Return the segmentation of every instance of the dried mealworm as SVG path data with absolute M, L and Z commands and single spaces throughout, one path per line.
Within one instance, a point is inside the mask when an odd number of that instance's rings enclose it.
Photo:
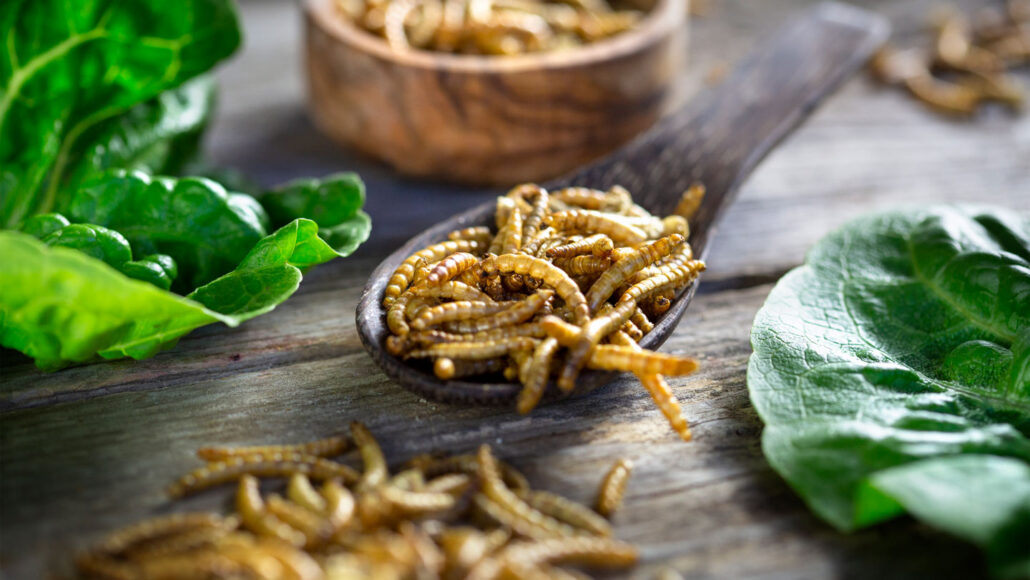
M 531 210 L 524 221 L 522 232 L 522 239 L 520 247 L 524 247 L 533 241 L 539 232 L 544 218 L 548 210 L 548 203 L 549 197 L 547 191 L 541 187 L 531 184 L 534 189 L 532 196 L 533 201 Z
M 682 195 L 673 213 L 688 220 L 692 219 L 700 207 L 706 193 L 706 189 L 704 185 L 700 183 L 695 183 L 688 188 Z
M 355 421 L 350 424 L 352 438 L 361 456 L 364 468 L 358 483 L 360 487 L 367 489 L 378 487 L 388 480 L 389 474 L 385 458 L 377 441 L 367 427 L 362 423 Z
M 605 519 L 589 508 L 558 495 L 543 491 L 530 491 L 519 494 L 521 498 L 534 508 L 545 514 L 596 536 L 612 536 L 611 526 Z
M 492 374 L 501 372 L 507 365 L 507 361 L 500 358 L 494 358 L 482 360 L 454 360 L 447 358 L 438 358 L 434 363 L 434 373 L 442 380 L 447 380 L 471 376 Z
M 296 473 L 302 473 L 312 478 L 320 480 L 339 478 L 349 482 L 357 481 L 359 475 L 348 466 L 331 461 L 324 458 L 300 454 L 279 454 L 268 456 L 231 457 L 225 460 L 211 463 L 184 476 L 168 488 L 168 494 L 172 497 L 178 497 L 217 485 L 235 480 L 246 474 L 253 475 L 286 477 Z
M 448 571 L 452 573 L 454 577 L 463 577 L 474 566 L 491 553 L 486 534 L 477 529 L 468 527 L 445 529 L 438 539 L 448 563 Z
M 520 293 L 524 288 L 524 279 L 522 275 L 516 273 L 503 276 L 502 279 L 503 283 L 506 290 L 512 293 Z
M 479 263 L 479 259 L 475 256 L 466 252 L 457 252 L 450 255 L 435 265 L 429 272 L 426 277 L 426 282 L 428 286 L 436 286 L 448 281 L 462 273 L 474 267 Z
M 658 374 L 638 374 L 637 376 L 673 429 L 684 441 L 690 441 L 692 436 L 689 425 L 675 396 L 662 376 Z
M 450 473 L 435 478 L 427 482 L 424 490 L 428 492 L 451 493 L 449 494 L 458 493 L 463 491 L 473 482 L 467 474 L 459 473 Z
M 355 501 L 353 495 L 349 490 L 333 480 L 324 483 L 322 488 L 321 493 L 325 500 L 326 504 L 327 519 L 335 529 L 339 529 L 346 525 L 352 518 L 355 508 Z
M 656 296 L 651 300 L 650 309 L 652 316 L 659 317 L 671 308 L 671 301 L 668 297 L 662 296 Z
M 290 445 L 255 446 L 237 447 L 203 447 L 197 450 L 197 456 L 201 459 L 209 461 L 216 461 L 233 457 L 261 455 L 266 456 L 289 454 L 300 454 L 321 457 L 331 457 L 339 455 L 346 451 L 349 445 L 345 437 L 335 436 L 319 440 Z
M 501 311 L 484 318 L 456 321 L 449 325 L 448 329 L 460 334 L 471 334 L 484 332 L 495 328 L 512 327 L 517 324 L 524 322 L 534 316 L 554 295 L 554 291 L 549 289 L 543 289 Z M 506 338 L 511 335 L 498 334 Z
M 461 322 L 443 324 L 446 331 L 432 330 L 409 334 L 408 339 L 414 344 L 430 344 L 452 342 L 483 342 L 518 337 L 544 338 L 546 334 L 542 326 L 537 322 L 532 322 L 490 329 L 472 333 L 450 332 L 452 330 L 460 330 L 463 326 Z M 544 310 L 542 306 L 538 312 L 543 314 Z
M 620 296 L 619 303 L 630 302 L 635 303 L 646 297 L 662 290 L 676 288 L 688 285 L 706 268 L 704 262 L 692 260 L 682 264 L 672 264 L 662 267 L 659 274 L 633 285 Z
M 537 542 L 520 542 L 509 546 L 503 550 L 503 558 L 507 561 L 529 564 L 547 563 L 552 564 L 573 564 L 591 567 L 602 567 L 606 568 L 631 566 L 636 563 L 638 556 L 636 549 L 630 545 L 613 539 L 584 536 L 542 540 Z
M 605 234 L 616 243 L 633 244 L 644 242 L 647 238 L 646 233 L 637 227 L 623 223 L 614 216 L 583 210 L 572 210 L 550 214 L 544 222 L 558 230 L 579 231 Z
M 407 356 L 414 358 L 437 357 L 445 357 L 455 359 L 480 360 L 493 358 L 505 355 L 517 350 L 527 350 L 535 347 L 536 340 L 528 337 L 517 337 L 492 341 L 478 342 L 463 342 L 435 344 L 409 352 Z
M 517 409 L 520 414 L 528 414 L 539 402 L 547 386 L 552 359 L 557 351 L 558 341 L 553 338 L 547 338 L 536 347 L 530 360 L 530 365 L 517 400 Z
M 247 566 L 234 560 L 225 553 L 209 551 L 202 551 L 198 553 L 174 555 L 150 559 L 139 562 L 138 574 L 134 578 L 160 579 L 171 578 L 226 578 L 239 577 L 249 572 Z
M 595 234 L 590 236 L 577 239 L 568 243 L 552 247 L 546 250 L 546 256 L 553 258 L 568 258 L 591 253 L 596 256 L 607 256 L 614 247 L 610 238 L 603 234 Z
M 644 334 L 642 330 L 635 325 L 632 320 L 627 320 L 622 326 L 620 330 L 630 337 L 633 341 L 638 342 L 642 338 Z
M 584 187 L 567 187 L 556 191 L 551 194 L 554 199 L 563 203 L 585 209 L 593 210 L 612 211 L 618 211 L 620 206 L 620 200 L 606 192 L 600 190 Z
M 499 274 L 517 273 L 534 277 L 540 279 L 545 284 L 553 288 L 573 313 L 577 324 L 582 324 L 586 322 L 589 316 L 589 312 L 585 297 L 571 278 L 563 271 L 547 261 L 529 255 L 504 255 L 485 259 L 482 264 L 484 271 L 488 274 L 501 273 Z
M 205 513 L 177 513 L 146 520 L 120 530 L 108 536 L 96 547 L 95 552 L 115 555 L 119 554 L 137 545 L 165 536 L 203 528 L 208 529 L 222 528 L 226 527 L 226 519 L 215 514 Z
M 423 456 L 412 460 L 413 466 L 422 468 L 427 478 L 435 478 L 444 474 L 453 473 L 459 473 L 474 476 L 478 474 L 478 459 L 476 455 L 465 454 L 441 458 Z M 512 490 L 517 492 L 529 489 L 529 485 L 524 475 L 510 465 L 502 461 L 496 460 L 504 482 Z
M 492 237 L 492 234 L 489 228 L 485 226 L 475 226 L 452 231 L 448 235 L 448 240 L 474 240 L 484 245 L 488 244 Z
M 574 343 L 571 347 L 558 377 L 557 384 L 561 390 L 568 392 L 572 390 L 579 372 L 588 360 L 592 361 L 592 353 L 603 338 L 623 325 L 629 319 L 636 307 L 635 303 L 628 302 L 620 304 L 609 312 L 595 318 L 585 325 Z
M 614 463 L 605 476 L 602 481 L 597 494 L 596 507 L 597 512 L 603 516 L 610 518 L 617 509 L 621 506 L 628 481 L 632 473 L 633 465 L 629 459 L 621 458 Z
M 517 210 L 518 206 L 515 200 L 509 197 L 498 197 L 495 209 L 495 226 L 498 231 L 498 236 L 495 236 L 494 241 L 496 242 L 501 230 L 507 223 L 512 213 Z M 497 253 L 495 251 L 490 253 Z
M 483 244 L 476 240 L 450 240 L 429 246 L 410 256 L 393 273 L 384 292 L 383 306 L 390 306 L 408 287 L 415 272 L 416 264 L 433 262 L 441 260 L 444 256 L 458 252 L 467 252 L 474 253 L 484 249 Z
M 272 538 L 258 538 L 255 543 L 255 551 L 262 554 L 267 554 L 276 560 L 281 566 L 281 577 L 299 580 L 321 580 L 324 576 L 322 569 L 318 562 L 305 552 L 284 544 Z
M 138 561 L 179 554 L 195 549 L 213 545 L 237 528 L 240 520 L 234 517 L 226 519 L 227 523 L 225 527 L 199 528 L 177 533 L 128 549 L 125 556 L 129 559 Z
M 258 486 L 258 481 L 253 475 L 243 475 L 239 481 L 236 503 L 236 508 L 241 517 L 244 526 L 256 533 L 275 537 L 295 546 L 304 546 L 306 539 L 304 534 L 276 517 L 266 512 L 264 502 L 261 497 Z
M 493 302 L 455 301 L 424 309 L 412 322 L 410 326 L 418 331 L 446 322 L 471 319 L 494 315 L 514 305 L 504 302 L 497 303 Z
M 500 239 L 498 254 L 511 254 L 517 252 L 521 247 L 522 235 L 524 222 L 521 210 L 515 210 L 511 214 L 503 230 L 499 232 L 497 237 Z
M 445 299 L 460 301 L 476 301 L 489 302 L 493 300 L 486 293 L 471 285 L 458 281 L 450 281 L 437 286 L 432 286 L 422 287 L 414 291 L 415 297 Z
M 690 374 L 697 370 L 699 364 L 694 359 L 657 353 L 640 349 L 636 350 L 629 346 L 603 345 L 597 345 L 592 350 L 588 366 L 593 369 L 632 372 L 639 375 L 659 374 L 673 376 L 680 376 Z
M 661 219 L 663 226 L 662 235 L 678 234 L 683 236 L 685 239 L 689 237 L 689 224 L 686 218 L 676 215 L 671 215 Z
M 482 482 L 482 493 L 510 518 L 502 523 L 509 526 L 519 534 L 536 539 L 573 536 L 579 533 L 575 528 L 541 512 L 533 508 L 506 486 L 502 480 L 499 467 L 488 446 L 482 445 L 477 455 L 479 470 L 478 474 Z M 492 518 L 496 514 L 490 514 Z
M 445 511 L 455 506 L 455 499 L 453 495 L 441 492 L 428 492 L 403 490 L 393 486 L 385 486 L 381 491 L 383 498 L 393 506 L 408 515 L 419 515 L 427 513 Z
M 404 470 L 392 477 L 389 482 L 389 485 L 403 490 L 418 491 L 424 487 L 425 481 L 424 476 L 419 469 L 413 468 Z
M 637 308 L 631 316 L 630 320 L 645 334 L 651 332 L 655 325 L 651 322 L 643 311 Z
M 270 515 L 274 516 L 291 527 L 303 533 L 306 539 L 305 544 L 308 548 L 318 546 L 325 542 L 334 531 L 329 524 L 320 517 L 300 505 L 288 501 L 275 494 L 269 496 L 265 502 L 265 508 Z
M 326 503 L 324 498 L 314 489 L 309 478 L 302 474 L 296 473 L 290 476 L 287 488 L 287 496 L 294 502 L 317 514 L 323 514 L 326 510 Z
M 618 287 L 635 272 L 674 252 L 681 245 L 685 243 L 684 237 L 677 234 L 673 234 L 642 246 L 635 255 L 618 261 L 608 270 L 602 274 L 600 278 L 590 289 L 586 296 L 591 312 L 596 312 L 600 305 L 605 302 Z
M 580 255 L 574 257 L 563 259 L 558 259 L 554 261 L 555 265 L 566 272 L 572 277 L 578 276 L 603 273 L 610 268 L 612 264 L 610 258 L 591 255 Z

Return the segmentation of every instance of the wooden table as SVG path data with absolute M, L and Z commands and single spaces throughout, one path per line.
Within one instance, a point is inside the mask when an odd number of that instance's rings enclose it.
M 293 442 L 342 432 L 351 419 L 366 421 L 395 460 L 433 449 L 469 451 L 485 441 L 528 474 L 536 485 L 586 501 L 607 466 L 617 457 L 630 456 L 637 466 L 624 509 L 615 518 L 618 537 L 640 544 L 644 559 L 633 575 L 647 578 L 669 565 L 689 578 L 968 577 L 983 575 L 984 564 L 976 550 L 906 519 L 852 535 L 841 535 L 813 516 L 767 464 L 760 451 L 761 423 L 749 403 L 745 381 L 749 325 L 772 285 L 819 237 L 854 215 L 899 204 L 950 201 L 991 202 L 1030 211 L 1030 119 L 992 109 L 973 122 L 953 122 L 929 113 L 903 95 L 857 77 L 759 169 L 723 222 L 696 302 L 663 350 L 700 357 L 702 372 L 671 382 L 693 427 L 694 442 L 679 442 L 635 380 L 623 379 L 589 397 L 551 405 L 523 418 L 509 409 L 454 408 L 420 400 L 387 379 L 363 352 L 354 329 L 354 308 L 364 282 L 379 258 L 430 223 L 481 201 L 490 193 L 408 181 L 371 162 L 343 153 L 315 130 L 306 117 L 299 51 L 300 17 L 293 3 L 247 2 L 241 7 L 248 38 L 246 49 L 221 71 L 222 108 L 207 145 L 214 161 L 241 169 L 264 184 L 353 168 L 366 179 L 375 227 L 371 240 L 354 256 L 319 268 L 307 275 L 299 293 L 275 311 L 235 329 L 212 326 L 187 335 L 176 348 L 145 362 L 117 361 L 41 375 L 20 354 L 0 354 L 0 569 L 5 578 L 34 578 L 68 572 L 68 555 L 115 527 L 164 511 L 223 507 L 233 491 L 226 487 L 171 505 L 162 491 L 170 481 L 199 464 L 191 454 L 200 445 Z M 811 2 L 800 0 L 716 0 L 714 13 L 692 24 L 692 65 L 678 89 L 680 99 L 700 90 L 708 70 L 740 57 L 756 39 Z M 868 2 L 893 17 L 897 37 L 913 38 L 920 32 L 931 1 L 882 2 Z

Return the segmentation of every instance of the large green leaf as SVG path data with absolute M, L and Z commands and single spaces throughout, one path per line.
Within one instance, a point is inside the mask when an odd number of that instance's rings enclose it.
M 174 288 L 184 294 L 233 269 L 266 233 L 267 218 L 261 206 L 251 197 L 241 194 L 231 194 L 218 184 L 205 178 L 183 178 L 151 177 L 141 172 L 116 171 L 99 177 L 81 187 L 72 197 L 68 214 L 71 221 L 95 224 L 118 230 L 130 242 L 136 257 L 158 253 L 172 256 L 180 269 Z
M 754 405 L 766 424 L 762 446 L 771 464 L 820 516 L 844 531 L 859 528 L 906 512 L 984 547 L 998 575 L 1017 575 L 1030 567 L 1030 467 L 1030 255 L 1030 220 L 1003 210 L 937 207 L 880 214 L 856 220 L 820 242 L 809 254 L 805 265 L 789 273 L 776 285 L 754 323 L 748 383 Z
M 237 48 L 241 37 L 231 0 L 182 0 L 171 10 L 165 0 L 7 0 L 0 4 L 0 36 L 4 41 L 4 58 L 0 59 L 0 226 L 13 227 L 32 214 L 65 208 L 59 192 L 84 137 L 101 124 L 206 71 Z
M 355 173 L 340 173 L 320 179 L 301 179 L 293 181 L 263 194 L 258 198 L 269 214 L 273 225 L 280 226 L 298 218 L 308 218 L 318 223 L 320 230 L 319 235 L 342 256 L 347 256 L 368 238 L 371 228 L 371 219 L 362 209 L 365 199 L 365 185 Z

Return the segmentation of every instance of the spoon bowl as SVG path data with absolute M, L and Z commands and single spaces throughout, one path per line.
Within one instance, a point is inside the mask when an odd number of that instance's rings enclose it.
M 735 197 L 742 183 L 760 161 L 846 79 L 859 69 L 886 38 L 889 28 L 884 18 L 864 10 L 837 3 L 822 3 L 799 16 L 757 48 L 722 84 L 704 94 L 619 151 L 567 177 L 544 184 L 550 190 L 574 184 L 604 190 L 617 184 L 628 188 L 636 202 L 657 216 L 671 214 L 682 194 L 693 182 L 706 184 L 706 197 L 690 223 L 690 240 L 695 255 L 704 260 L 718 221 Z M 427 229 L 386 258 L 373 272 L 358 305 L 356 320 L 362 344 L 381 368 L 404 387 L 428 399 L 450 403 L 489 404 L 511 404 L 523 386 L 516 383 L 436 379 L 428 365 L 403 360 L 386 352 L 384 343 L 389 334 L 381 301 L 390 276 L 408 256 L 431 244 L 445 240 L 449 231 L 472 226 L 492 225 L 495 204 L 492 200 Z M 683 291 L 639 343 L 644 349 L 657 349 L 671 335 L 696 291 L 697 281 Z M 618 373 L 586 370 L 580 374 L 573 395 L 585 394 L 611 381 Z M 560 396 L 552 383 L 544 400 Z

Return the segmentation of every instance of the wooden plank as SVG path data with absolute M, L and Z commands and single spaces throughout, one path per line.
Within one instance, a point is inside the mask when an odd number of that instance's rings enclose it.
M 367 421 L 395 462 L 434 449 L 469 451 L 485 441 L 522 469 L 540 487 L 589 502 L 604 471 L 616 457 L 630 457 L 637 465 L 624 510 L 615 517 L 618 536 L 641 545 L 645 562 L 634 574 L 649 578 L 661 566 L 672 565 L 694 577 L 818 578 L 850 571 L 901 579 L 925 572 L 942 577 L 976 574 L 982 565 L 975 551 L 906 521 L 850 536 L 838 534 L 812 516 L 762 458 L 759 442 L 761 424 L 748 401 L 744 375 L 750 323 L 770 286 L 699 296 L 664 351 L 697 355 L 704 364 L 699 374 L 670 381 L 692 423 L 696 441 L 679 442 L 635 380 L 624 378 L 590 396 L 541 408 L 527 419 L 507 409 L 450 407 L 422 401 L 399 388 L 377 370 L 359 346 L 338 342 L 331 357 L 241 371 L 145 392 L 128 392 L 5 413 L 0 429 L 0 508 L 7 533 L 0 545 L 0 563 L 11 578 L 40 577 L 67 564 L 70 552 L 97 539 L 103 532 L 152 514 L 176 510 L 219 509 L 230 499 L 232 488 L 223 487 L 171 505 L 163 494 L 165 485 L 200 464 L 191 453 L 204 444 L 251 444 L 301 441 L 343 431 L 352 419 Z

